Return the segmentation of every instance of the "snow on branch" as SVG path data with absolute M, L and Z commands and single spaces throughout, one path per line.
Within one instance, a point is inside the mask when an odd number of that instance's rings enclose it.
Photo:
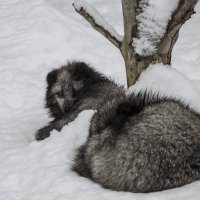
M 170 50 L 168 49 L 172 49 L 178 37 L 179 31 L 182 26 L 187 20 L 191 18 L 191 15 L 195 13 L 194 10 L 195 5 L 197 4 L 198 0 L 179 0 L 178 6 L 176 8 L 172 14 L 171 19 L 168 24 L 165 35 L 164 36 L 160 42 L 159 47 L 158 45 L 158 49 L 162 54 Z
M 174 10 L 177 8 L 179 0 L 139 0 L 138 2 L 137 9 L 136 18 L 138 25 L 137 24 L 138 35 L 134 38 L 133 39 L 133 45 L 135 50 L 139 55 L 146 56 L 154 54 L 157 50 L 157 45 L 160 40 L 164 35 L 166 31 L 168 23 Z
M 96 9 L 87 3 L 83 1 L 78 1 L 80 0 L 76 1 L 72 4 L 77 12 L 81 15 L 91 24 L 93 28 L 99 32 L 105 37 L 113 44 L 118 48 L 120 48 L 123 38 L 123 37 L 118 34 L 114 28 L 110 25 L 104 19 L 98 12 Z

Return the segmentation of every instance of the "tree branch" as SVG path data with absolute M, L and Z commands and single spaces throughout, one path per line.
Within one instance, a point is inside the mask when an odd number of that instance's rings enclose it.
M 165 35 L 163 37 L 158 45 L 158 52 L 162 52 L 160 53 L 163 54 L 167 52 L 169 52 L 169 56 L 170 56 L 172 49 L 178 37 L 180 28 L 181 28 L 184 23 L 190 18 L 191 18 L 191 15 L 195 13 L 194 10 L 195 5 L 197 4 L 198 0 L 180 0 L 178 5 L 177 7 L 172 14 L 171 20 L 169 21 Z M 169 63 L 164 63 L 167 64 L 171 64 Z M 169 58 L 168 60 L 170 60 Z
M 72 4 L 77 12 L 85 18 L 92 26 L 92 27 L 100 33 L 106 38 L 113 44 L 119 49 L 122 43 L 122 38 L 103 18 L 98 12 L 98 11 L 87 3 L 83 1 L 76 1 L 76 2 Z

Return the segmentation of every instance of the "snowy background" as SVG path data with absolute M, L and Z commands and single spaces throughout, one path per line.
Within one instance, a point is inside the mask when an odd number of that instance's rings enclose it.
M 75 149 L 86 139 L 90 119 L 94 111 L 83 111 L 78 118 L 63 129 L 61 134 L 56 132 L 49 138 L 41 142 L 34 141 L 34 134 L 36 130 L 43 126 L 50 120 L 45 109 L 43 109 L 46 84 L 45 80 L 47 72 L 73 59 L 83 60 L 90 63 L 99 71 L 111 77 L 120 84 L 126 84 L 124 65 L 120 52 L 97 32 L 80 16 L 76 13 L 71 5 L 73 0 L 0 0 L 0 7 L 0 200 L 64 200 L 68 199 L 79 200 L 106 200 L 110 199 L 121 200 L 165 200 L 182 199 L 199 200 L 200 194 L 200 181 L 182 187 L 166 191 L 148 194 L 137 194 L 104 190 L 101 186 L 81 177 L 70 171 Z M 200 7 L 200 1 L 196 7 L 196 14 L 185 24 L 181 30 L 180 36 L 173 52 L 172 63 L 173 68 L 158 65 L 149 67 L 142 75 L 137 83 L 129 90 L 134 91 L 147 89 L 159 92 L 164 95 L 182 99 L 195 109 L 200 111 Z M 121 0 L 86 0 L 94 6 L 117 31 L 123 36 L 121 5 Z

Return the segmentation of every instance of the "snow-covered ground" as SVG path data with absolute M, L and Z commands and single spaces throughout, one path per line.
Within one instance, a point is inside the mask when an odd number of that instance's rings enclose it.
M 175 199 L 188 200 L 200 200 L 200 185 L 199 181 L 183 187 L 161 192 L 148 194 L 137 194 L 105 190 L 99 185 L 77 175 L 70 170 L 75 149 L 86 139 L 89 121 L 94 111 L 83 111 L 78 118 L 63 129 L 61 134 L 56 132 L 49 138 L 41 142 L 34 141 L 34 133 L 49 121 L 47 111 L 43 108 L 46 83 L 45 78 L 48 72 L 72 59 L 84 60 L 92 64 L 96 69 L 113 78 L 120 84 L 126 84 L 124 65 L 120 52 L 97 32 L 93 30 L 87 22 L 75 12 L 72 6 L 72 0 L 1 0 L 0 5 L 0 200 L 64 200 L 68 199 L 79 200 L 85 199 L 90 200 L 104 200 L 109 199 L 122 200 L 171 200 Z M 177 43 L 173 52 L 172 64 L 173 68 L 161 66 L 152 66 L 142 74 L 137 84 L 130 89 L 135 91 L 147 89 L 160 92 L 161 94 L 183 99 L 199 112 L 200 110 L 200 29 L 199 23 L 200 19 L 200 2 L 196 7 L 197 14 L 183 26 Z M 117 31 L 121 35 L 123 34 L 122 23 L 121 0 L 86 0 L 94 6 Z

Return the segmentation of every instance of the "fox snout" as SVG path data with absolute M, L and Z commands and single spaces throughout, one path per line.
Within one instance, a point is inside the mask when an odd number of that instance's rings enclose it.
M 63 108 L 64 113 L 68 113 L 71 109 L 73 105 L 73 102 L 71 101 L 67 101 L 69 102 L 66 102 Z

